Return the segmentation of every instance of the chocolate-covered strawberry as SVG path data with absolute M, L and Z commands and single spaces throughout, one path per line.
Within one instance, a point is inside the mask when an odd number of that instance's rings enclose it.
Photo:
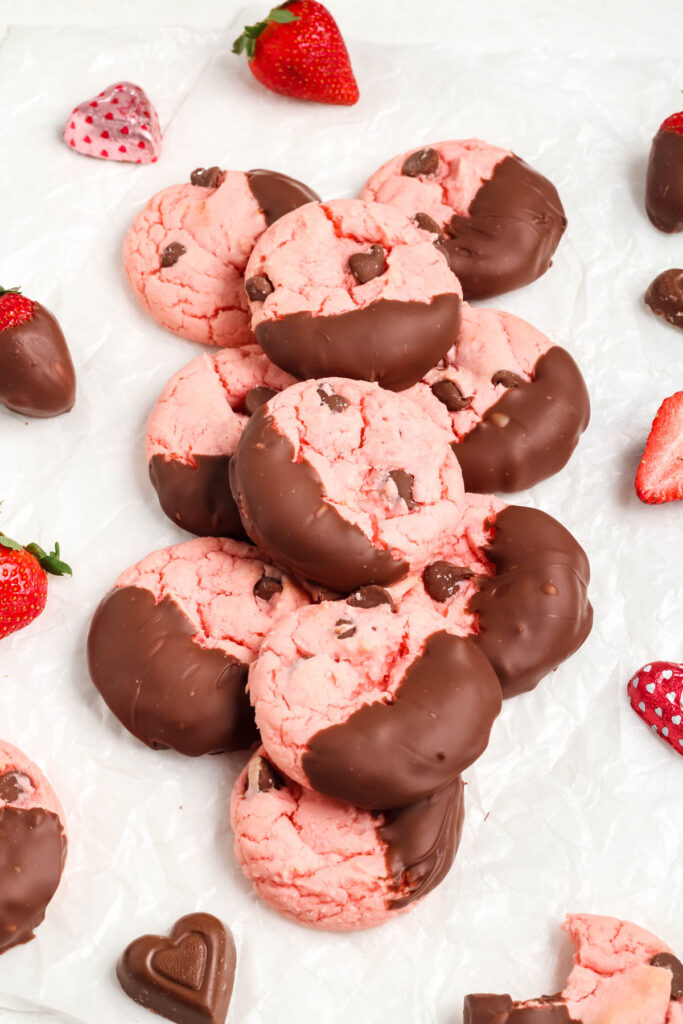
M 0 403 L 11 410 L 25 415 L 39 417 L 52 417 L 69 411 L 74 404 L 76 387 L 75 371 L 63 333 L 56 319 L 45 307 L 21 294 L 19 288 L 7 289 L 0 288 Z
M 648 164 L 646 186 L 646 209 L 649 217 L 656 228 L 667 233 L 680 232 L 683 228 L 683 110 L 666 118 L 653 139 Z
M 49 555 L 38 545 L 34 543 L 24 546 L 0 533 L 0 639 L 25 627 L 43 612 L 47 597 L 47 574 L 59 575 L 71 575 L 72 569 L 60 559 L 59 543 Z

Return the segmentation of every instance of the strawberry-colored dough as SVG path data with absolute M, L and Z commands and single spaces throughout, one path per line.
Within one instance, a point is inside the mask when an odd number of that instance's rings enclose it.
M 425 235 L 394 207 L 351 199 L 341 199 L 300 208 L 278 220 L 257 243 L 249 259 L 245 279 L 265 274 L 274 289 L 263 301 L 252 302 L 252 330 L 266 320 L 279 319 L 298 312 L 308 312 L 315 316 L 330 316 L 364 308 L 381 299 L 425 303 L 443 293 L 462 295 L 460 286 L 443 257 Z M 386 252 L 387 271 L 361 284 L 349 270 L 349 258 L 373 244 L 381 244 Z
M 512 155 L 509 151 L 476 139 L 441 142 L 433 147 L 438 150 L 439 160 L 435 174 L 427 176 L 410 176 L 400 173 L 409 152 L 394 157 L 381 166 L 368 181 L 360 193 L 360 198 L 394 205 L 411 218 L 418 212 L 425 213 L 440 225 L 447 221 L 454 213 L 465 215 L 483 182 L 491 178 L 497 165 L 505 158 Z
M 21 750 L 6 742 L 0 740 L 0 777 L 9 772 L 19 772 L 18 787 L 20 792 L 14 799 L 7 801 L 0 796 L 0 806 L 8 805 L 26 809 L 41 808 L 57 816 L 62 823 L 63 829 L 66 820 L 64 812 L 57 796 L 49 782 L 39 768 Z

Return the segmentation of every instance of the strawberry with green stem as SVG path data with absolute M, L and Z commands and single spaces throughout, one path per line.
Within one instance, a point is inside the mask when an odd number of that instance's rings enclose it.
M 0 532 L 0 639 L 25 627 L 43 612 L 47 597 L 47 573 L 59 576 L 72 574 L 70 566 L 61 560 L 59 543 L 55 544 L 53 551 L 48 554 L 38 545 L 34 543 L 23 546 Z
M 250 69 L 256 78 L 271 91 L 300 99 L 343 105 L 353 105 L 358 101 L 359 93 L 347 50 L 338 27 L 329 11 L 316 0 L 289 0 L 270 11 L 264 20 L 246 28 L 233 45 L 233 53 L 240 54 L 246 51 Z

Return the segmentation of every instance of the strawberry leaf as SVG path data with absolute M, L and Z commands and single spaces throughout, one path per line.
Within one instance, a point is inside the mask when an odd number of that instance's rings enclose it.
M 21 289 L 19 285 L 15 287 L 6 289 L 0 286 L 0 296 L 6 294 L 21 294 Z
M 231 51 L 236 54 L 246 52 L 249 60 L 253 60 L 255 53 L 255 45 L 258 38 L 270 23 L 287 24 L 299 20 L 299 15 L 296 15 L 282 6 L 271 10 L 266 18 L 262 21 L 250 26 L 245 26 L 243 32 L 235 41 Z
M 33 543 L 26 546 L 26 550 L 34 556 L 45 571 L 55 576 L 72 575 L 72 570 L 70 566 L 60 559 L 60 548 L 59 543 L 55 543 L 55 549 L 49 555 L 38 545 Z
M 8 537 L 0 533 L 0 546 L 4 547 L 11 550 L 22 550 L 22 545 Z

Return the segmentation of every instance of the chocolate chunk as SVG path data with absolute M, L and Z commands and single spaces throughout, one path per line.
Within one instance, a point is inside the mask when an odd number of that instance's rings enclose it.
M 659 274 L 648 287 L 644 299 L 646 304 L 654 314 L 661 317 L 672 325 L 683 329 L 683 269 L 670 269 Z
M 369 250 L 352 255 L 348 262 L 351 273 L 359 284 L 363 284 L 383 274 L 387 269 L 385 249 L 379 244 L 373 244 Z
M 230 491 L 229 480 L 230 455 L 193 455 L 193 463 L 184 463 L 157 453 L 149 462 L 149 476 L 158 496 L 162 509 L 171 520 L 182 528 L 199 536 L 229 537 L 242 540 L 246 537 L 236 505 Z
M 219 184 L 225 172 L 219 166 L 213 166 L 208 168 L 197 167 L 190 175 L 190 181 L 192 185 L 204 187 L 204 188 L 215 189 Z
M 437 151 L 432 148 L 425 148 L 411 154 L 404 162 L 401 169 L 401 174 L 405 176 L 415 177 L 425 175 L 432 175 L 438 170 L 439 159 Z
M 491 378 L 492 385 L 501 385 L 507 388 L 516 388 L 528 382 L 523 377 L 511 371 L 505 370 L 499 370 L 494 373 Z
M 460 280 L 466 301 L 494 296 L 532 282 L 547 270 L 567 223 L 558 194 L 552 183 L 515 156 L 507 156 L 496 166 L 492 177 L 480 186 L 466 214 L 453 216 L 446 227 L 449 237 L 437 245 L 446 254 L 451 268 Z
M 683 135 L 671 130 L 660 130 L 654 137 L 651 148 L 647 170 L 646 187 L 646 210 L 651 221 L 661 232 L 672 233 L 683 230 Z
M 41 808 L 24 809 L 7 804 L 0 809 L 0 952 L 33 939 L 33 931 L 43 921 L 46 908 L 58 886 L 61 877 L 66 851 L 66 840 L 61 822 L 56 815 Z
M 35 788 L 29 776 L 22 772 L 17 770 L 11 770 L 0 775 L 0 802 L 8 804 L 14 803 L 23 795 L 32 793 Z
M 333 315 L 313 315 L 307 312 L 293 313 L 276 320 L 264 320 L 254 329 L 257 340 L 275 364 L 299 379 L 315 379 L 333 376 L 374 381 L 391 390 L 400 391 L 412 386 L 447 353 L 457 335 L 460 322 L 460 298 L 452 292 L 434 296 L 431 302 L 388 300 L 380 299 L 364 307 Z
M 470 407 L 473 400 L 473 396 L 464 396 L 457 384 L 453 381 L 448 379 L 443 379 L 431 385 L 431 391 L 438 400 L 443 403 L 450 412 L 456 412 Z
M 451 782 L 484 751 L 492 724 L 501 708 L 501 690 L 491 665 L 473 640 L 440 631 L 427 637 L 422 651 L 407 668 L 390 702 L 376 701 L 362 706 L 341 723 L 324 729 L 310 737 L 301 765 L 312 788 L 327 796 L 373 810 L 402 807 L 430 795 Z M 447 750 L 446 759 L 437 755 Z
M 333 413 L 342 413 L 349 405 L 349 400 L 343 396 L 336 393 L 329 384 L 324 383 L 317 389 L 317 393 L 321 400 L 321 403 L 327 406 Z
M 167 268 L 173 266 L 186 251 L 185 246 L 178 242 L 173 242 L 166 247 L 161 253 L 160 264 L 161 268 Z
M 247 786 L 246 793 L 248 797 L 257 793 L 269 792 L 274 789 L 279 790 L 285 787 L 285 781 L 269 759 L 258 754 L 250 760 L 247 773 Z
M 356 631 L 356 627 L 350 619 L 341 618 L 335 622 L 334 632 L 338 639 L 346 639 L 355 635 Z
M 655 955 L 650 961 L 651 966 L 666 968 L 672 972 L 671 993 L 671 1000 L 677 1000 L 683 997 L 683 963 L 676 957 L 672 954 L 664 952 Z
M 64 335 L 55 317 L 38 302 L 34 302 L 33 315 L 29 320 L 3 330 L 0 348 L 0 403 L 13 411 L 24 415 L 45 418 L 68 412 L 74 405 L 76 394 L 76 380 L 74 368 Z
M 236 658 L 216 648 L 201 647 L 195 640 L 196 628 L 172 597 L 167 595 L 158 602 L 150 591 L 135 586 L 113 588 L 101 602 L 93 617 L 88 638 L 88 661 L 91 678 L 108 706 L 130 732 L 153 749 L 172 748 L 191 757 L 220 751 L 248 749 L 257 737 L 253 712 L 246 692 L 247 666 Z
M 418 507 L 418 503 L 413 499 L 413 492 L 414 476 L 403 469 L 397 469 L 389 472 L 389 476 L 396 486 L 399 494 L 399 498 L 403 500 L 410 511 Z
M 404 808 L 384 813 L 385 823 L 377 830 L 386 847 L 385 857 L 396 895 L 391 902 L 393 909 L 399 909 L 424 896 L 435 888 L 445 877 L 453 863 L 459 845 L 464 819 L 464 786 L 460 776 L 453 782 L 435 793 Z
M 253 591 L 255 596 L 265 601 L 269 601 L 275 594 L 281 593 L 283 589 L 283 585 L 280 579 L 264 574 L 257 582 L 254 586 Z
M 466 490 L 480 493 L 509 492 L 524 489 L 556 473 L 566 464 L 590 418 L 590 401 L 584 380 L 576 364 L 567 351 L 559 347 L 554 347 L 539 358 L 534 369 L 534 379 L 505 391 L 500 399 L 486 411 L 481 422 L 460 440 L 451 443 L 462 470 Z
M 256 302 L 264 301 L 274 290 L 272 283 L 266 275 L 256 275 L 245 281 L 245 290 L 250 300 Z
M 265 404 L 278 393 L 276 390 L 265 386 L 255 386 L 248 391 L 244 400 L 244 408 L 246 413 L 250 416 L 254 414 L 261 406 Z
M 118 980 L 126 994 L 140 1005 L 180 1024 L 224 1024 L 231 998 L 236 966 L 236 952 L 231 932 L 216 918 L 206 913 L 194 913 L 181 918 L 173 927 L 168 938 L 155 935 L 145 935 L 132 942 L 120 957 L 116 970 Z
M 348 598 L 346 603 L 352 607 L 371 608 L 386 604 L 393 610 L 395 606 L 392 598 L 389 592 L 385 589 L 375 585 L 370 585 L 361 588 L 356 591 Z
M 408 566 L 404 560 L 395 558 L 389 550 L 376 548 L 360 528 L 344 519 L 327 501 L 320 478 L 306 459 L 297 463 L 293 443 L 278 431 L 267 413 L 267 407 L 260 407 L 247 423 L 236 454 L 232 457 L 230 471 L 231 485 L 248 535 L 280 565 L 304 579 L 346 594 L 363 585 L 375 583 L 389 585 L 405 576 Z
M 482 579 L 468 606 L 478 617 L 480 631 L 475 640 L 494 668 L 506 698 L 533 689 L 544 676 L 577 650 L 589 634 L 592 626 L 593 612 L 586 593 L 591 571 L 585 553 L 571 534 L 552 517 L 538 510 L 509 504 L 495 518 L 493 539 L 484 552 L 495 568 L 495 576 Z M 552 592 L 545 587 L 552 577 Z
M 320 196 L 301 182 L 289 176 L 265 169 L 257 169 L 247 172 L 249 187 L 265 217 L 266 221 L 269 226 L 285 214 L 307 203 L 320 201 Z
M 438 560 L 427 566 L 423 572 L 422 577 L 426 592 L 432 599 L 438 602 L 444 602 L 458 591 L 460 583 L 473 577 L 473 572 L 465 567 L 459 566 L 444 560 Z
M 419 212 L 414 215 L 413 220 L 417 227 L 421 229 L 441 236 L 442 232 L 441 228 L 433 218 L 424 212 Z

